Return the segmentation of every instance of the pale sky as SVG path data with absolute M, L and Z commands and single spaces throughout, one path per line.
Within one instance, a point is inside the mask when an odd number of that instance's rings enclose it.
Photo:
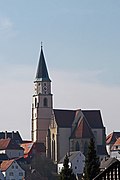
M 52 91 L 54 98 L 54 108 L 75 109 L 100 109 L 107 134 L 114 130 L 115 131 L 119 131 L 120 119 L 119 120 L 120 112 L 120 45 L 120 1 L 118 0 L 63 0 L 22 0 L 18 1 L 14 0 L 0 0 L 0 85 L 0 117 L 1 121 L 0 131 L 19 131 L 21 135 L 24 139 L 30 139 L 31 135 L 31 104 L 33 92 L 33 83 L 37 66 L 41 40 L 43 43 L 43 48 L 49 72 L 52 82 Z

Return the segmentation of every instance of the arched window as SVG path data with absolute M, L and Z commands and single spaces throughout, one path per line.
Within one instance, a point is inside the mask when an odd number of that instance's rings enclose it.
M 48 102 L 47 98 L 44 98 L 43 104 L 45 108 L 46 107 L 48 106 Z
M 77 140 L 75 150 L 78 151 L 80 150 L 80 146 Z
M 52 133 L 52 160 L 55 161 L 55 138 L 54 140 L 55 136 L 54 133 L 53 135 Z
M 35 98 L 35 107 L 37 107 L 37 98 Z

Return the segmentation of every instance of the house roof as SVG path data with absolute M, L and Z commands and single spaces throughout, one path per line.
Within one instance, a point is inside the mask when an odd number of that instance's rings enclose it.
M 9 138 L 15 140 L 17 144 L 18 143 L 22 143 L 22 139 L 18 131 L 14 132 L 15 131 L 10 132 L 6 131 L 4 132 L 0 132 L 0 139 L 5 139 Z
M 114 132 L 113 130 L 113 132 L 109 134 L 106 138 L 106 143 L 107 145 L 112 144 L 114 144 L 116 141 L 120 136 L 120 132 Z
M 75 152 L 70 152 L 68 156 L 69 160 L 70 163 L 77 155 L 82 154 L 84 156 L 82 152 L 80 151 L 73 151 Z M 66 156 L 66 154 L 59 162 L 59 163 L 63 163 Z
M 28 154 L 31 150 L 33 146 L 34 143 L 32 142 L 30 143 L 24 143 L 20 145 L 24 150 L 24 154 Z
M 45 147 L 43 143 L 29 142 L 30 143 L 25 143 L 21 144 L 21 146 L 24 150 L 24 155 L 29 154 L 32 149 L 35 148 L 37 152 L 38 151 L 41 152 L 45 152 Z
M 10 160 L 6 160 L 1 163 L 0 166 L 1 171 L 5 171 L 11 166 L 14 161 L 14 159 Z
M 120 145 L 120 137 L 119 137 L 114 144 L 116 146 Z
M 98 128 L 96 129 L 100 128 L 104 128 L 102 119 L 101 115 L 100 110 L 82 110 L 82 112 L 87 120 L 91 128 Z
M 9 138 L 5 139 L 0 139 L 0 150 L 13 149 L 24 149 L 18 145 L 15 141 Z
M 42 47 L 41 45 L 41 49 L 39 61 L 37 71 L 35 81 L 50 81 L 47 68 L 45 61 L 45 60 Z
M 84 117 L 83 118 L 79 120 L 70 138 L 92 138 L 94 136 L 90 127 L 88 123 Z
M 114 163 L 118 161 L 116 158 L 105 158 L 101 161 L 100 168 L 101 169 L 106 169 Z
M 111 150 L 115 150 L 114 149 L 118 150 L 120 149 L 116 149 L 115 145 L 116 146 L 120 146 L 120 137 L 119 137 L 112 146 L 111 149 Z
M 71 127 L 72 123 L 73 123 L 76 111 L 74 110 L 68 110 L 54 109 L 54 111 L 53 109 L 54 113 L 57 125 L 60 127 L 64 128 L 68 128 Z
M 7 155 L 8 154 L 0 154 L 0 162 L 2 162 L 4 160 L 8 160 L 9 159 Z

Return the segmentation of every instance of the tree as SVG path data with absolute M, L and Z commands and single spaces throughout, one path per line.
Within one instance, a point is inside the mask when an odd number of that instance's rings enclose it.
M 69 159 L 67 155 L 66 156 L 64 160 L 63 167 L 60 173 L 60 180 L 76 180 L 76 178 L 72 170 L 69 166 Z
M 90 142 L 88 146 L 88 151 L 86 155 L 85 163 L 84 174 L 85 175 L 84 179 L 87 180 L 92 180 L 99 172 L 99 168 L 100 164 L 99 159 L 97 156 L 95 147 L 95 143 L 92 137 L 90 140 Z

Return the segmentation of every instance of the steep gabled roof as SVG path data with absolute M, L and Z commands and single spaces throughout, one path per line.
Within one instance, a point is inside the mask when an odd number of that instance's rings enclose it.
M 75 115 L 76 111 L 74 110 L 68 110 L 54 109 L 53 112 L 54 110 L 55 119 L 58 126 L 62 128 L 70 128 L 71 127 L 74 120 Z
M 80 156 L 83 155 L 84 157 L 84 154 L 80 151 L 72 151 L 74 152 L 69 152 L 68 158 L 70 163 L 71 161 L 72 163 L 72 161 L 76 156 L 80 154 Z M 63 163 L 66 156 L 66 154 L 59 162 L 59 163 Z
M 0 150 L 13 149 L 24 149 L 18 145 L 15 141 L 9 138 L 5 139 L 0 139 Z
M 94 137 L 94 136 L 90 127 L 88 123 L 84 117 L 83 118 L 79 120 L 71 136 L 71 138 L 90 138 Z
M 109 134 L 106 138 L 106 143 L 107 145 L 112 144 L 114 144 L 116 141 L 120 136 L 120 132 L 114 132 L 113 130 L 113 132 Z
M 110 166 L 116 162 L 120 162 L 115 158 L 105 158 L 101 161 L 100 168 L 101 169 L 106 169 Z
M 97 128 L 95 129 L 104 128 L 101 115 L 100 110 L 82 110 L 83 113 L 89 124 L 91 128 Z
M 120 151 L 120 148 L 118 148 L 118 145 L 120 147 L 120 141 L 120 137 L 119 137 L 112 146 L 111 149 L 111 150 L 115 151 L 113 150 Z
M 29 154 L 32 150 L 33 148 L 35 152 L 35 149 L 37 153 L 37 151 L 40 152 L 45 152 L 45 147 L 43 143 L 31 142 L 27 143 L 25 143 L 21 144 L 21 146 L 24 150 L 24 155 Z
M 14 161 L 14 159 L 10 160 L 6 160 L 1 163 L 0 168 L 2 172 L 7 170 L 12 164 Z
M 32 148 L 34 143 L 32 142 L 30 143 L 25 143 L 21 144 L 21 146 L 24 150 L 24 154 L 28 154 L 30 152 Z
M 42 46 L 41 47 L 41 51 L 38 65 L 36 76 L 35 81 L 47 81 L 47 82 L 51 81 L 48 74 L 47 66 L 46 65 L 44 56 Z

